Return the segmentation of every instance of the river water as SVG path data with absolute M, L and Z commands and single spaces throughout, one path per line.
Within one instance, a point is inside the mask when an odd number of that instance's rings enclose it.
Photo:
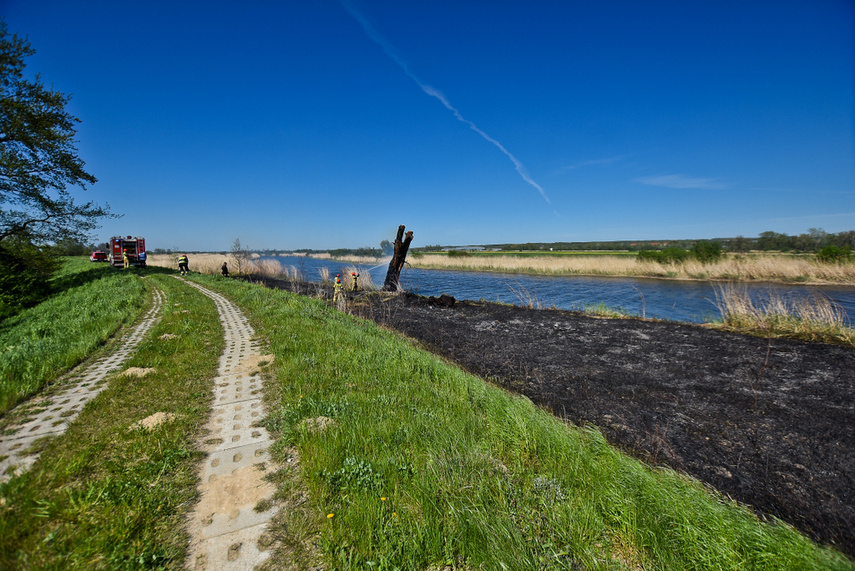
M 721 317 L 716 302 L 717 289 L 722 286 L 706 282 L 678 281 L 624 277 L 560 277 L 461 271 L 427 270 L 404 267 L 400 277 L 402 286 L 409 291 L 426 296 L 450 295 L 460 300 L 482 300 L 547 308 L 577 310 L 600 305 L 629 314 L 683 322 L 702 322 Z M 819 294 L 827 298 L 844 310 L 850 323 L 855 319 L 855 287 L 831 286 L 807 286 L 772 284 L 744 284 L 752 298 L 761 302 L 773 294 L 785 299 L 809 297 Z M 287 268 L 294 267 L 306 281 L 319 282 L 321 268 L 328 269 L 332 278 L 339 272 L 346 283 L 353 264 L 335 261 L 301 257 L 273 257 Z M 360 274 L 370 273 L 374 285 L 383 286 L 389 259 L 375 266 L 355 265 Z

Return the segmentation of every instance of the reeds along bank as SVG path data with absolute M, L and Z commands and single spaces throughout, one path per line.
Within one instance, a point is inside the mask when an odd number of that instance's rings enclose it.
M 819 293 L 809 297 L 796 297 L 786 298 L 773 292 L 766 300 L 753 299 L 747 289 L 737 284 L 722 284 L 716 288 L 716 304 L 722 316 L 722 323 L 725 327 L 743 331 L 753 331 L 769 336 L 784 336 L 812 340 L 840 343 L 851 345 L 855 344 L 855 333 L 844 310 Z
M 220 274 L 223 262 L 227 262 L 231 274 L 257 274 L 278 277 L 282 276 L 286 271 L 278 260 L 266 259 L 251 259 L 243 261 L 240 265 L 229 255 L 202 253 L 200 254 L 188 254 L 190 271 L 203 274 L 216 275 Z M 149 255 L 148 265 L 173 269 L 177 269 L 177 256 L 165 254 Z
M 303 275 L 295 265 L 284 265 L 277 259 L 255 257 L 243 262 L 240 268 L 231 255 L 202 253 L 189 255 L 189 267 L 192 272 L 213 275 L 220 275 L 223 262 L 227 262 L 231 274 L 235 276 L 239 274 L 250 274 L 294 281 L 320 281 L 325 283 L 331 281 L 331 272 L 327 267 L 320 268 L 317 276 L 311 276 Z M 357 288 L 361 291 L 376 290 L 377 286 L 373 282 L 371 274 L 367 271 L 359 269 L 355 264 L 344 265 L 338 270 L 348 290 L 352 287 L 353 273 L 357 276 Z M 177 269 L 177 256 L 158 254 L 149 257 L 149 265 L 173 269 Z
M 638 261 L 631 256 L 597 255 L 508 256 L 490 255 L 477 255 L 454 257 L 438 254 L 423 254 L 410 257 L 408 261 L 414 267 L 424 268 L 506 272 L 521 272 L 548 275 L 597 275 L 745 281 L 779 281 L 783 282 L 855 284 L 855 263 L 822 263 L 811 257 L 757 256 L 729 255 L 714 263 L 703 263 L 693 260 L 675 264 L 666 264 L 650 261 Z

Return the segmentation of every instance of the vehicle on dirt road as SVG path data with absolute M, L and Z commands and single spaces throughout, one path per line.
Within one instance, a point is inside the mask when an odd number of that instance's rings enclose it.
M 95 262 L 108 262 L 108 253 L 98 250 L 91 252 L 90 261 Z
M 124 267 L 124 261 L 123 254 L 127 253 L 130 266 L 146 267 L 146 259 L 145 240 L 143 237 L 121 236 L 113 236 L 110 241 L 111 246 L 109 256 L 109 262 L 114 267 Z

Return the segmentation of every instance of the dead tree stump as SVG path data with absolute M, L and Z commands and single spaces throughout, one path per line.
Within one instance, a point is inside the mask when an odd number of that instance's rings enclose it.
M 399 287 L 399 276 L 405 262 L 409 246 L 413 238 L 413 231 L 408 231 L 404 237 L 405 226 L 401 224 L 398 228 L 397 235 L 394 244 L 394 251 L 393 256 L 389 264 L 383 288 L 383 291 L 397 291 Z

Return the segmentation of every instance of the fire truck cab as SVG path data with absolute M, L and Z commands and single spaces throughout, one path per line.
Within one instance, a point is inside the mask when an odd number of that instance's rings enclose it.
M 141 267 L 146 267 L 146 260 L 145 239 L 139 236 L 135 237 L 129 236 L 124 237 L 120 236 L 115 236 L 111 238 L 110 244 L 109 263 L 114 267 L 124 267 L 123 252 L 127 251 L 130 265 Z

